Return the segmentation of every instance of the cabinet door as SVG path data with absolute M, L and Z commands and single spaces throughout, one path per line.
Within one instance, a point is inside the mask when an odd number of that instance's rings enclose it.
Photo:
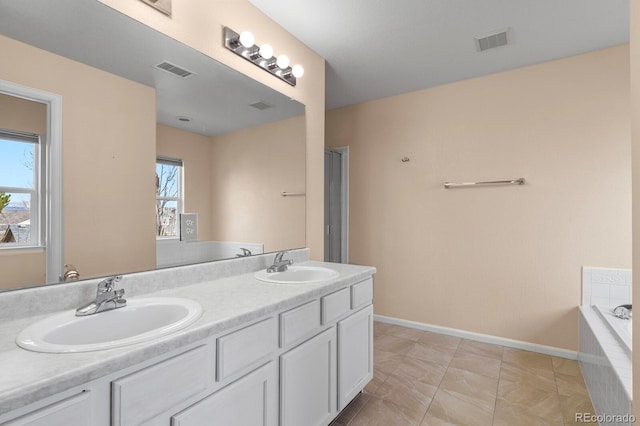
M 280 406 L 281 426 L 313 426 L 326 425 L 332 420 L 336 413 L 336 382 L 337 378 L 336 361 L 336 342 L 335 327 L 323 332 L 281 356 L 280 361 Z
M 373 307 L 369 306 L 346 318 L 338 323 L 338 411 L 342 410 L 364 387 L 373 378 Z
M 229 385 L 217 392 L 172 417 L 171 426 L 178 426 L 276 426 L 278 422 L 278 412 L 277 395 L 278 383 L 277 366 L 273 361 Z

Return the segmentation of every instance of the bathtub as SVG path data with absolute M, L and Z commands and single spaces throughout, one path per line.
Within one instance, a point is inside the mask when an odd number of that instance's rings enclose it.
M 614 307 L 593 306 L 598 313 L 606 322 L 616 335 L 620 341 L 624 344 L 629 354 L 631 354 L 632 346 L 631 340 L 632 332 L 632 319 L 620 319 L 613 314 Z
M 612 307 L 592 306 L 582 305 L 580 309 L 580 322 L 579 329 L 580 337 L 578 359 L 596 414 L 603 419 L 608 419 L 612 416 L 629 416 L 631 412 L 632 388 L 631 355 L 631 321 L 618 319 L 612 313 Z M 609 422 L 605 420 L 600 425 L 631 424 L 627 422 Z

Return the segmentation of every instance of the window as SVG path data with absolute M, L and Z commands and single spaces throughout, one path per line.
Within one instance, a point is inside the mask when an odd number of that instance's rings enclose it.
M 45 175 L 43 168 L 44 164 L 44 144 L 40 143 L 39 135 L 4 130 L 0 130 L 0 248 L 30 247 L 41 246 L 43 242 L 42 230 L 44 222 L 42 180 Z
M 182 160 L 166 158 L 158 158 L 156 165 L 156 195 L 157 199 L 156 204 L 156 229 L 158 238 L 169 237 L 179 237 L 179 214 L 183 213 L 182 182 L 183 165 Z

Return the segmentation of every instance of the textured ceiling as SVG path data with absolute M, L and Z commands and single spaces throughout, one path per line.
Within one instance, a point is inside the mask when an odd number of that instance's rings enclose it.
M 326 59 L 326 103 L 328 109 L 413 91 L 627 43 L 629 30 L 629 0 L 346 0 L 249 0 L 258 8 L 320 55 Z M 511 38 L 510 45 L 480 53 L 476 50 L 473 36 L 509 27 Z

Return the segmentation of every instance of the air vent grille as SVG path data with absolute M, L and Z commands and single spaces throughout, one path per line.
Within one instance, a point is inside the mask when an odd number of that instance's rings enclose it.
M 159 69 L 168 72 L 181 78 L 187 78 L 195 74 L 194 73 L 176 65 L 166 61 L 165 61 L 155 66 Z
M 476 49 L 480 52 L 499 47 L 507 45 L 509 43 L 508 30 L 504 29 L 496 32 L 485 34 L 478 36 L 474 37 L 476 45 Z
M 263 101 L 258 101 L 256 102 L 249 105 L 249 106 L 253 107 L 259 110 L 263 110 L 274 107 L 273 106 L 273 105 Z

